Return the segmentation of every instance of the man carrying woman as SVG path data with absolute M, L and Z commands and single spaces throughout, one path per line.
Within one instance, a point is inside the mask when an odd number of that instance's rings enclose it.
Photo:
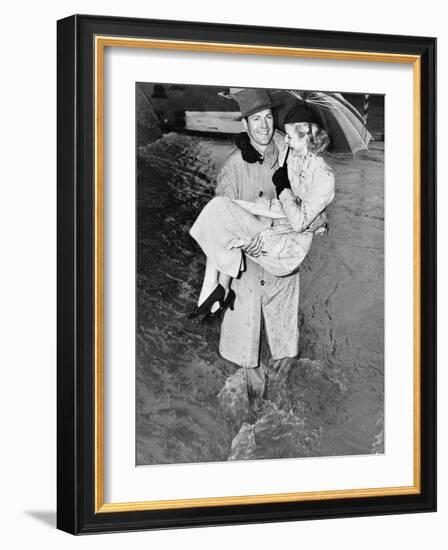
M 221 356 L 245 368 L 250 394 L 261 397 L 265 390 L 266 371 L 273 372 L 280 370 L 285 361 L 298 355 L 299 331 L 299 267 L 310 247 L 313 234 L 326 232 L 326 207 L 334 197 L 334 178 L 332 172 L 320 155 L 329 143 L 328 137 L 306 104 L 302 104 L 285 116 L 285 136 L 274 130 L 273 103 L 267 91 L 260 89 L 238 89 L 232 96 L 239 104 L 245 133 L 238 135 L 238 147 L 224 164 L 219 175 L 215 198 L 203 209 L 190 232 L 207 256 L 206 269 L 201 292 L 193 316 L 204 315 L 210 319 L 222 318 L 219 350 Z M 260 356 L 263 337 L 266 339 L 272 359 Z

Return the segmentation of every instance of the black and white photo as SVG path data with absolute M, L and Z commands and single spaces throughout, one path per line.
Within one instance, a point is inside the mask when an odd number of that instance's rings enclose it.
M 136 465 L 145 465 L 384 454 L 384 95 L 366 93 L 204 86 L 169 83 L 135 83 L 137 196 L 136 204 Z

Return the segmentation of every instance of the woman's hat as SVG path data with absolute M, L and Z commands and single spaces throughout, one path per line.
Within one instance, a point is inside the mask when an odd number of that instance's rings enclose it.
M 240 88 L 231 88 L 229 94 L 232 99 L 236 100 L 240 108 L 241 114 L 240 119 L 244 118 L 261 111 L 274 107 L 278 104 L 272 100 L 267 90 L 262 89 Z
M 302 122 L 310 123 L 314 123 L 322 127 L 322 122 L 321 118 L 317 113 L 306 101 L 302 101 L 293 107 L 285 116 L 284 120 L 283 125 Z

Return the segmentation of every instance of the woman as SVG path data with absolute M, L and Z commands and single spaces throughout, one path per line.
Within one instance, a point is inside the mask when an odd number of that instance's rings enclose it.
M 264 269 L 277 276 L 286 276 L 297 270 L 309 251 L 313 233 L 326 234 L 327 228 L 325 207 L 334 199 L 334 174 L 320 155 L 326 150 L 329 144 L 328 135 L 318 125 L 315 117 L 306 104 L 302 104 L 288 113 L 285 119 L 285 141 L 288 146 L 280 168 L 274 173 L 273 180 L 278 198 L 272 201 L 262 200 L 251 202 L 232 200 L 225 197 L 215 197 L 204 208 L 189 232 L 202 248 L 207 258 L 204 279 L 198 302 L 190 316 L 206 315 L 208 319 L 218 318 L 228 307 L 233 308 L 235 294 L 230 287 L 231 280 L 244 270 L 245 257 L 262 265 Z M 247 256 L 241 250 L 250 245 L 253 254 Z

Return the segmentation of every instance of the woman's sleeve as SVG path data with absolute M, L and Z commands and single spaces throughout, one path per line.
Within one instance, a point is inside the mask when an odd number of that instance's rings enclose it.
M 332 170 L 324 163 L 314 170 L 311 183 L 307 192 L 302 199 L 297 198 L 293 193 L 291 189 L 284 189 L 281 193 L 279 198 L 286 216 L 291 225 L 295 231 L 302 232 L 306 230 L 317 216 L 319 215 L 334 198 L 334 175 Z

